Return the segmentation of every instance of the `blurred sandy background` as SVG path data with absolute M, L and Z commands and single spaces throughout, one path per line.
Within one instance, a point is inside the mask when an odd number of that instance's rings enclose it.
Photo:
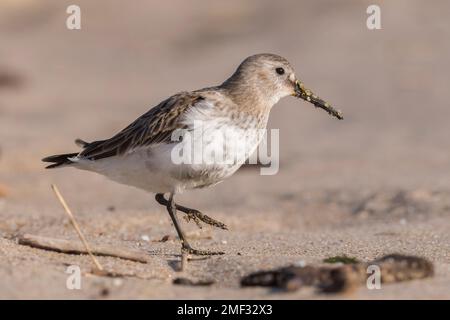
M 272 293 L 264 289 L 240 289 L 238 283 L 239 277 L 249 272 L 297 262 L 316 263 L 327 257 L 344 254 L 366 260 L 394 252 L 427 256 L 436 266 L 435 278 L 385 286 L 380 290 L 358 289 L 352 298 L 450 298 L 450 107 L 449 103 L 450 61 L 449 1 L 379 1 L 382 11 L 382 30 L 369 31 L 366 26 L 366 8 L 373 1 L 131 1 L 84 1 L 2 0 L 0 10 L 0 257 L 0 298 L 329 298 L 307 289 L 288 294 Z M 258 170 L 246 169 L 214 188 L 186 193 L 178 201 L 229 224 L 230 232 L 204 228 L 193 242 L 196 247 L 224 250 L 227 255 L 192 263 L 184 276 L 213 278 L 218 282 L 209 288 L 178 287 L 170 283 L 178 275 L 173 266 L 179 252 L 179 243 L 173 239 L 163 243 L 152 241 L 175 233 L 165 210 L 154 202 L 152 195 L 111 182 L 94 174 L 71 169 L 44 171 L 40 158 L 50 154 L 75 151 L 74 138 L 90 140 L 107 138 L 171 94 L 221 83 L 247 55 L 263 52 L 277 53 L 288 58 L 307 87 L 344 111 L 345 121 L 339 121 L 297 99 L 284 98 L 272 111 L 269 128 L 280 128 L 280 172 L 273 176 L 260 176 Z M 65 286 L 67 264 L 79 264 L 85 271 L 91 267 L 88 257 L 53 253 L 15 244 L 14 235 L 24 232 L 76 240 L 75 234 L 49 188 L 50 183 L 57 183 L 92 242 L 105 243 L 147 251 L 151 257 L 149 264 L 132 263 L 112 258 L 100 258 L 101 263 L 122 270 L 130 270 L 155 279 L 126 278 L 119 284 L 108 278 L 83 278 L 83 290 L 68 291 Z M 78 4 L 82 11 L 82 30 L 72 32 L 65 27 L 67 5 Z M 185 227 L 196 233 L 195 224 Z

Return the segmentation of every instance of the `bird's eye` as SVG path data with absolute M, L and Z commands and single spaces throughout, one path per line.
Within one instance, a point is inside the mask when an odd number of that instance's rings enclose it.
M 277 70 L 276 71 L 279 75 L 283 75 L 285 72 L 285 70 L 283 68 L 279 67 L 275 69 Z

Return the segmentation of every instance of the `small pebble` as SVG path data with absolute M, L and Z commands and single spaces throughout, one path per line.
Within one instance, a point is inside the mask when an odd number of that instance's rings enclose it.
M 170 238 L 170 236 L 168 235 L 164 235 L 166 236 L 163 236 L 159 242 L 165 242 L 169 240 Z
M 101 297 L 105 297 L 109 295 L 110 294 L 110 290 L 109 289 L 105 287 L 106 288 L 102 288 L 99 293 L 99 294 Z
M 123 280 L 119 278 L 115 278 L 113 281 L 113 285 L 118 287 L 122 285 L 123 284 Z
M 296 266 L 299 267 L 304 267 L 306 266 L 306 262 L 303 260 L 299 260 L 293 264 Z

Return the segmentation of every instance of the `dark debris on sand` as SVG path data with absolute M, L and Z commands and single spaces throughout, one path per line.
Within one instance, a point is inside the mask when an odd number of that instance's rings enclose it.
M 299 289 L 303 287 L 312 286 L 318 288 L 321 292 L 332 293 L 346 292 L 353 288 L 366 283 L 368 276 L 367 270 L 369 266 L 374 265 L 379 266 L 381 273 L 381 283 L 389 283 L 405 281 L 430 277 L 434 275 L 434 269 L 433 264 L 424 258 L 413 256 L 408 256 L 397 254 L 391 254 L 370 262 L 360 262 L 335 266 L 289 266 L 273 270 L 256 272 L 241 278 L 241 286 L 260 286 L 271 287 L 291 291 Z

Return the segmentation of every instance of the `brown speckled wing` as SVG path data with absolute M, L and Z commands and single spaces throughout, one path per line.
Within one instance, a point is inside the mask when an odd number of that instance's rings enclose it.
M 180 121 L 180 116 L 198 102 L 205 99 L 198 93 L 193 93 L 183 92 L 173 96 L 162 102 L 137 119 L 127 127 L 111 138 L 106 140 L 90 142 L 78 156 L 82 158 L 92 160 L 97 160 L 113 156 L 121 155 L 136 148 L 164 142 L 170 142 L 172 133 L 175 129 L 184 128 Z

